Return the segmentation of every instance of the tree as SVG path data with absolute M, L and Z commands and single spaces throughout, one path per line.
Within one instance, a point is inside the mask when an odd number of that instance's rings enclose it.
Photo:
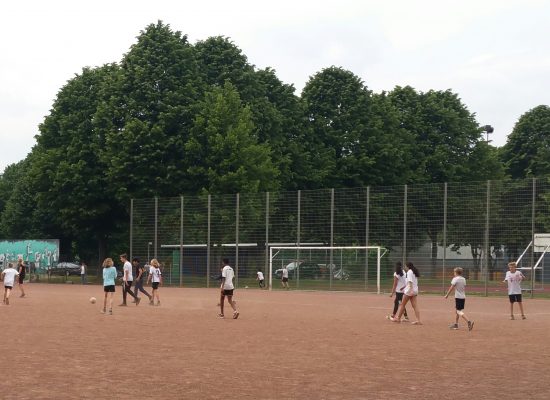
M 188 166 L 186 171 L 190 181 L 194 183 L 191 188 L 193 192 L 227 193 L 267 191 L 278 189 L 277 179 L 278 173 L 272 162 L 269 145 L 259 144 L 257 140 L 251 114 L 249 107 L 242 105 L 239 95 L 233 85 L 226 83 L 222 88 L 214 87 L 211 91 L 206 93 L 204 100 L 201 104 L 188 140 L 185 144 Z
M 194 49 L 189 43 L 186 36 L 172 30 L 168 25 L 159 22 L 149 25 L 140 35 L 137 42 L 124 57 L 120 65 L 120 78 L 115 84 L 115 93 L 102 118 L 114 121 L 106 127 L 106 149 L 104 156 L 109 182 L 115 189 L 115 195 L 119 201 L 126 203 L 133 197 L 171 196 L 178 195 L 188 190 L 190 183 L 185 173 L 185 159 L 184 144 L 188 137 L 195 113 L 195 107 L 205 86 L 201 79 Z
M 534 177 L 550 174 L 550 106 L 544 105 L 540 105 L 530 110 L 521 116 L 508 138 L 507 142 L 503 148 L 502 158 L 507 167 L 508 172 L 512 178 Z

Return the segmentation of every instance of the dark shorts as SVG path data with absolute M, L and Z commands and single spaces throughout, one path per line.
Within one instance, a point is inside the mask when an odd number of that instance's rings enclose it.
M 397 301 L 401 302 L 403 298 L 403 295 L 405 294 L 397 292 L 395 293 Z
M 158 289 L 159 285 L 160 282 L 152 282 L 152 288 L 154 289 Z
M 512 303 L 516 302 L 521 303 L 522 301 L 522 295 L 520 294 L 511 294 L 513 295 L 509 295 L 509 299 L 510 303 Z
M 264 280 L 259 280 L 259 283 L 262 284 L 264 283 Z
M 23 284 L 24 283 L 25 275 L 19 275 L 18 280 L 19 284 Z
M 465 299 L 457 298 L 455 298 L 455 306 L 456 310 L 460 311 L 464 310 L 465 306 Z
M 13 286 L 5 286 L 5 289 L 9 289 L 12 290 L 13 288 Z
M 288 282 L 288 278 L 283 277 L 282 280 L 282 282 Z
M 104 292 L 106 293 L 111 292 L 115 292 L 115 285 L 106 285 L 108 286 L 104 286 Z
M 233 291 L 234 291 L 233 289 L 229 290 L 224 289 L 222 293 L 225 296 L 233 296 Z

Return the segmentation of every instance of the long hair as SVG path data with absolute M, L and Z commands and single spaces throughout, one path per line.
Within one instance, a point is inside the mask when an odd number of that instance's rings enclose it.
M 406 263 L 407 268 L 412 270 L 414 274 L 417 278 L 420 277 L 420 274 L 418 270 L 411 261 Z
M 113 266 L 114 264 L 113 260 L 110 258 L 106 258 L 103 262 L 102 266 L 104 267 L 102 268 L 108 268 Z
M 403 271 L 402 264 L 399 260 L 395 265 L 395 273 L 399 276 L 403 276 L 404 272 Z

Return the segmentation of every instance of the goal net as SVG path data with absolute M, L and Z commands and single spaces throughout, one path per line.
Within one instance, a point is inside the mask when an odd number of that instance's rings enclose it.
M 273 282 L 282 280 L 283 270 L 286 266 L 290 286 L 294 288 L 318 290 L 342 290 L 363 288 L 367 290 L 367 286 L 376 284 L 376 291 L 380 294 L 381 259 L 385 253 L 385 249 L 379 246 L 271 246 L 269 250 L 269 289 L 273 289 Z

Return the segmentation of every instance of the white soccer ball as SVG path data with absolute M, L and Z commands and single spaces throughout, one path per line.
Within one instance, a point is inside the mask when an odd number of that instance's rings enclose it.
M 91 304 L 95 304 L 96 303 L 96 299 L 95 297 L 91 297 L 89 300 Z
M 245 289 L 248 289 L 248 286 L 245 286 Z

